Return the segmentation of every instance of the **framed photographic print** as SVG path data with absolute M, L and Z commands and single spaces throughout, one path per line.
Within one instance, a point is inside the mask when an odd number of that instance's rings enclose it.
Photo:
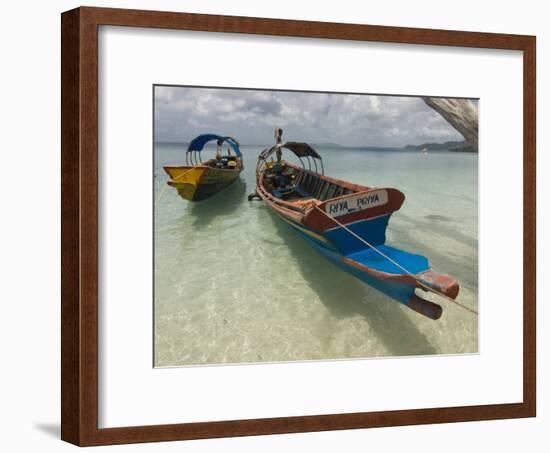
M 421 424 L 536 416 L 535 313 L 535 37 L 527 36 L 82 7 L 62 14 L 62 438 L 79 446 Z

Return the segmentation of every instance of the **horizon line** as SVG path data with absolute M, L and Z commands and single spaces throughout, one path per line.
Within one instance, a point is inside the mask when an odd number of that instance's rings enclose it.
M 395 146 L 387 145 L 343 145 L 335 143 L 320 143 L 310 142 L 312 145 L 331 146 L 338 148 L 347 149 L 368 148 L 391 149 L 404 149 L 411 146 L 418 147 L 418 146 L 434 144 L 441 145 L 449 143 L 467 143 L 467 140 L 449 140 L 444 142 L 427 142 L 416 144 L 409 143 L 402 145 L 393 145 Z M 190 141 L 161 141 L 163 140 L 156 141 L 156 140 L 152 143 L 156 144 L 185 145 L 190 144 Z M 270 145 L 251 143 L 240 143 L 240 146 L 268 146 Z

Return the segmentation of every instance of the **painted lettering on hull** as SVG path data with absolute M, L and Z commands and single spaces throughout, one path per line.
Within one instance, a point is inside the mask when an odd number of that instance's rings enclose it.
M 354 212 L 361 211 L 386 204 L 388 200 L 388 195 L 386 190 L 371 191 L 373 192 L 364 193 L 353 196 L 343 198 L 327 203 L 325 209 L 328 214 L 332 217 L 337 217 L 353 213 Z

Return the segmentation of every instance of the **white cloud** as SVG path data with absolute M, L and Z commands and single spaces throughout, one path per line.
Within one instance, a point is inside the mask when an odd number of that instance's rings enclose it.
M 271 144 L 274 127 L 283 127 L 285 139 L 312 142 L 328 142 L 351 146 L 369 145 L 374 146 L 401 146 L 435 141 L 462 140 L 462 136 L 419 98 L 371 95 L 349 95 L 330 93 L 316 93 L 175 87 L 157 86 L 155 90 L 155 136 L 157 141 L 176 142 L 187 142 L 200 133 L 211 132 L 235 136 L 242 144 Z

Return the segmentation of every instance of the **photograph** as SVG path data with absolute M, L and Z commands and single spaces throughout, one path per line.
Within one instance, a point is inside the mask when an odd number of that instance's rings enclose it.
M 194 86 L 153 85 L 153 109 L 154 327 L 154 367 L 159 367 L 466 354 L 478 353 L 478 99 L 359 93 L 318 92 Z
M 372 452 L 443 453 L 545 453 L 549 450 L 550 394 L 544 387 L 550 372 L 550 310 L 543 306 L 550 292 L 545 276 L 550 270 L 550 211 L 539 205 L 550 193 L 550 107 L 544 80 L 550 79 L 550 30 L 546 4 L 529 0 L 510 6 L 494 0 L 448 6 L 434 0 L 379 2 L 301 2 L 100 0 L 25 1 L 5 3 L 3 10 L 3 128 L 2 315 L 2 452 L 70 453 L 93 446 L 93 453 L 191 453 Z

